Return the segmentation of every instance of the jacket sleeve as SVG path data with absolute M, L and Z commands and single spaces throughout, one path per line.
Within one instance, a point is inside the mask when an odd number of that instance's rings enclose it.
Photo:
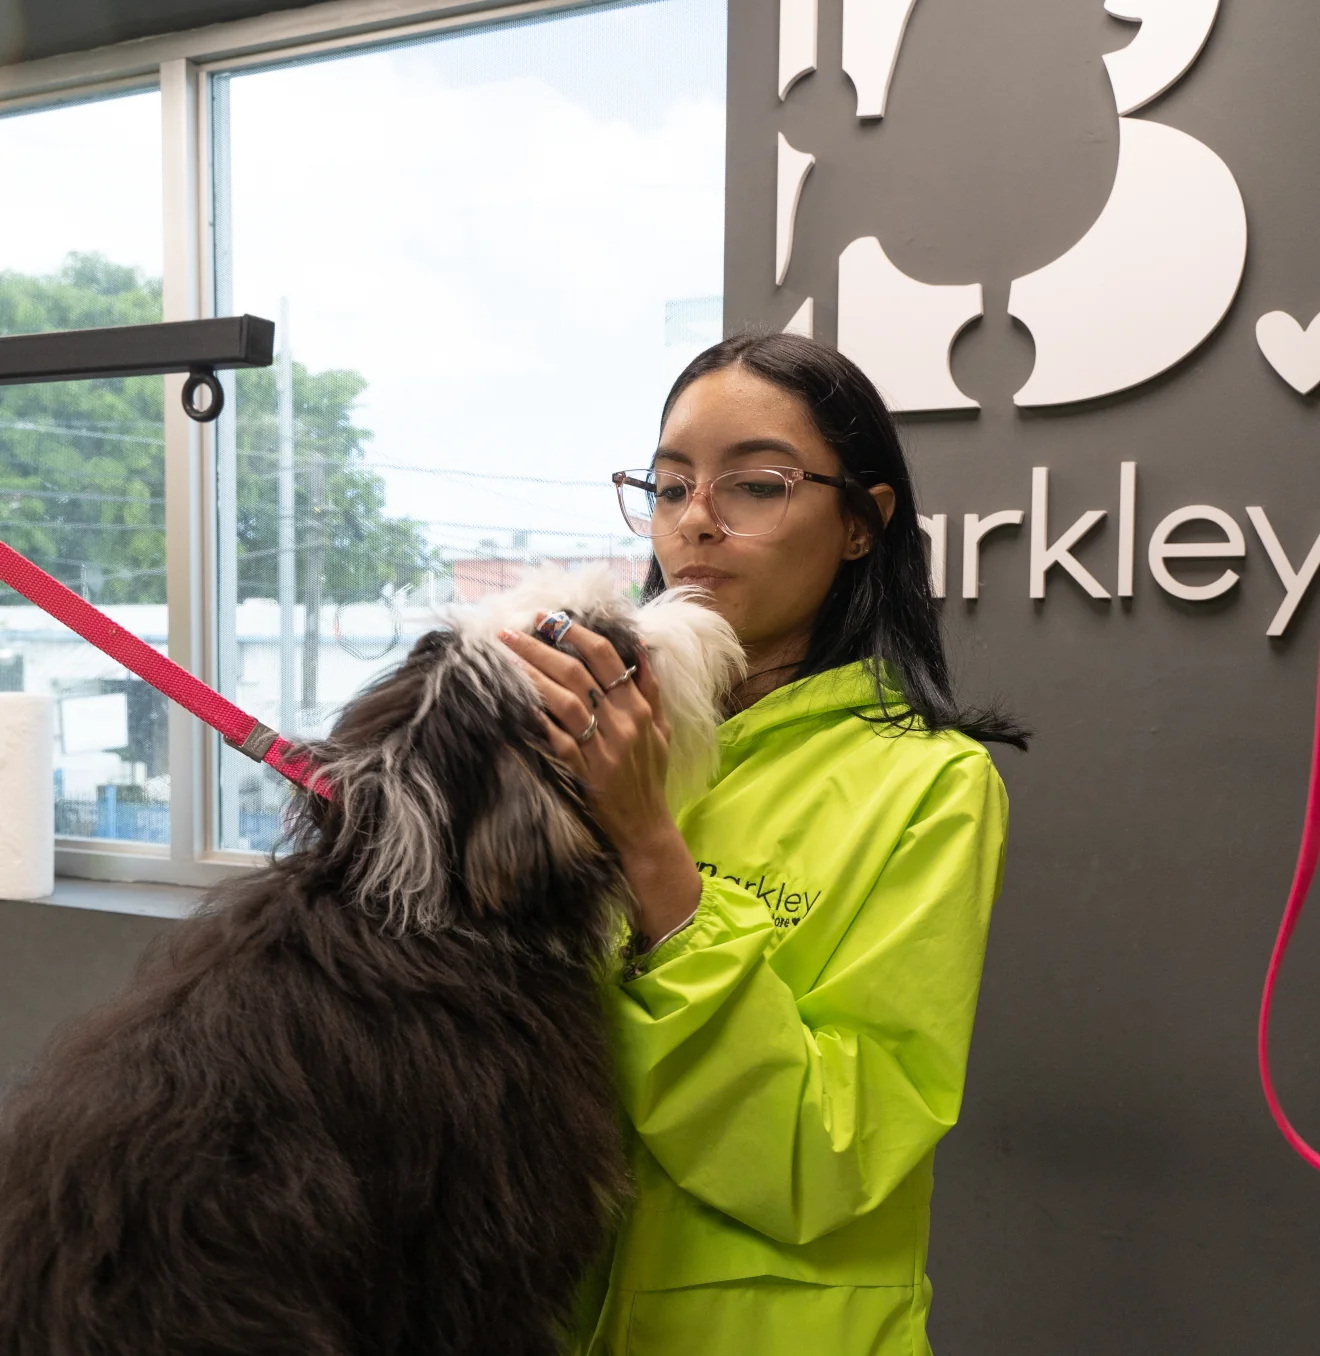
M 608 996 L 624 1108 L 650 1152 L 677 1184 L 700 1200 L 777 1241 L 800 1244 L 818 1238 L 877 1207 L 954 1125 L 959 1111 L 991 906 L 1001 884 L 1006 820 L 1004 789 L 989 757 L 978 749 L 945 765 L 914 812 L 814 985 L 798 998 L 775 966 L 773 921 L 762 903 L 732 882 L 706 878 L 695 922 L 648 955 Z

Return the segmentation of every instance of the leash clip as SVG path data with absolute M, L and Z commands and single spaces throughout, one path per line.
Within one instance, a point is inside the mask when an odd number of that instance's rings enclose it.
M 278 732 L 257 720 L 248 735 L 240 742 L 227 735 L 222 736 L 224 743 L 258 763 L 264 762 L 265 756 L 279 737 Z

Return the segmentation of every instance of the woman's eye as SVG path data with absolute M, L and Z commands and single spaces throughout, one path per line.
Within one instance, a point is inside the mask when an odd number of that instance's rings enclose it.
M 745 480 L 736 482 L 735 486 L 736 492 L 755 498 L 768 498 L 783 495 L 785 487 L 784 482 L 777 479 L 765 479 Z
M 686 496 L 686 489 L 681 485 L 658 488 L 655 492 L 655 496 L 658 501 L 669 504 L 681 503 Z

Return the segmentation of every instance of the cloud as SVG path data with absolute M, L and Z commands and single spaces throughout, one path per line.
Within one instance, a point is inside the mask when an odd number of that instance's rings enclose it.
M 353 367 L 371 381 L 363 410 L 380 460 L 602 481 L 602 491 L 552 495 L 390 473 L 390 510 L 435 518 L 531 526 L 567 521 L 617 533 L 619 522 L 605 478 L 608 471 L 647 460 L 664 391 L 694 350 L 664 347 L 665 301 L 722 292 L 724 109 L 717 98 L 681 97 L 637 122 L 592 107 L 535 75 L 446 84 L 421 49 L 234 78 L 231 87 L 236 307 L 275 315 L 281 295 L 290 297 L 294 354 L 315 367 Z

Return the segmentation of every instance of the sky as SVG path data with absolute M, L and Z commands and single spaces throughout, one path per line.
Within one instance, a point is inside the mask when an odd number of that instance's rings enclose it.
M 648 3 L 464 32 L 444 39 L 235 74 L 229 81 L 232 180 L 227 194 L 234 238 L 231 308 L 277 319 L 286 300 L 293 357 L 313 369 L 349 368 L 368 379 L 357 421 L 374 432 L 368 458 L 386 477 L 388 511 L 434 523 L 433 536 L 452 542 L 511 539 L 494 527 L 624 536 L 607 474 L 649 460 L 664 392 L 689 358 L 718 333 L 723 251 L 725 0 L 654 0 Z M 0 206 L 0 269 L 50 273 L 71 249 L 93 249 L 158 276 L 161 256 L 159 95 L 152 92 L 0 119 L 0 177 L 25 189 Z M 666 343 L 666 302 L 695 300 L 708 319 L 681 343 Z
M 368 380 L 356 423 L 373 431 L 368 458 L 385 480 L 387 512 L 424 520 L 431 540 L 453 548 L 513 545 L 515 530 L 531 530 L 534 551 L 647 553 L 621 522 L 608 473 L 649 462 L 665 392 L 688 359 L 719 335 L 724 240 L 725 0 L 655 0 L 528 23 L 470 30 L 439 40 L 233 74 L 228 83 L 231 179 L 216 189 L 233 222 L 229 310 L 277 318 L 287 301 L 292 356 L 313 370 L 352 369 Z M 96 251 L 158 278 L 162 259 L 160 98 L 154 91 L 0 117 L 0 270 L 53 274 L 70 251 Z M 677 301 L 690 321 L 684 342 L 666 342 L 666 313 Z
M 619 532 L 608 472 L 648 461 L 664 391 L 700 345 L 665 346 L 665 302 L 722 292 L 724 144 L 724 5 L 702 0 L 662 2 L 470 33 L 427 44 L 235 77 L 230 86 L 235 308 L 272 316 L 287 296 L 294 356 L 316 368 L 351 367 L 370 379 L 361 415 L 376 435 L 370 457 L 376 463 L 426 466 L 429 472 L 388 471 L 388 509 L 432 521 Z M 518 477 L 598 483 L 601 488 L 520 483 Z M 499 481 L 434 473 L 443 469 L 512 477 Z

